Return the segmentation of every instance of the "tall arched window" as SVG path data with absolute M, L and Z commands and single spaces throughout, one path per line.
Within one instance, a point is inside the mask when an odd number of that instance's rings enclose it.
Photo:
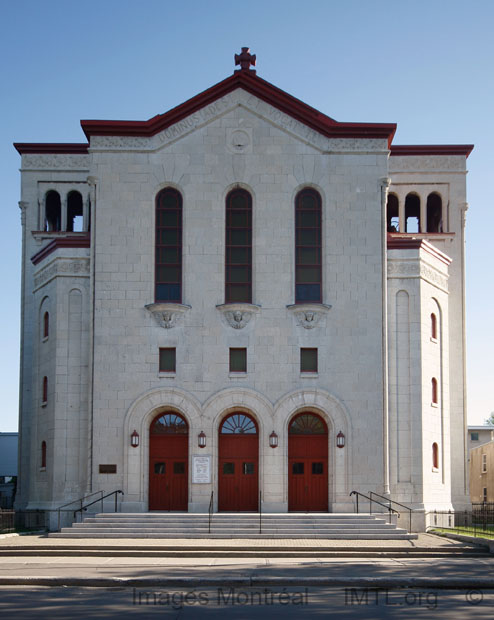
M 43 318 L 43 338 L 48 338 L 49 334 L 49 313 L 45 311 Z
M 421 233 L 420 210 L 420 199 L 418 195 L 411 193 L 406 196 L 405 203 L 405 232 L 410 233 Z
M 439 469 L 439 457 L 438 444 L 434 442 L 432 445 L 432 460 L 433 468 L 438 469 Z
M 226 198 L 226 237 L 225 270 L 225 303 L 243 302 L 252 303 L 252 199 L 250 194 L 245 190 L 239 188 L 231 191 Z
M 442 211 L 442 201 L 440 196 L 436 193 L 431 193 L 427 199 L 427 232 L 443 232 Z
M 170 302 L 181 303 L 182 299 L 182 196 L 178 191 L 172 188 L 166 188 L 159 192 L 156 201 L 156 239 L 155 272 L 155 302 Z
M 61 201 L 59 193 L 51 189 L 45 196 L 45 215 L 44 230 L 48 232 L 55 232 L 61 230 Z
M 48 380 L 46 376 L 44 378 L 43 376 L 42 389 L 42 403 L 46 403 L 47 402 L 48 390 Z
M 44 469 L 46 468 L 46 442 L 44 441 L 42 441 L 41 446 L 41 468 Z
M 322 302 L 322 267 L 321 210 L 321 198 L 318 192 L 310 188 L 305 188 L 297 194 L 295 202 L 295 225 L 296 229 L 295 250 L 296 255 L 295 274 L 295 303 L 312 302 Z
M 68 194 L 67 201 L 67 231 L 74 232 L 83 232 L 83 202 L 81 194 L 77 191 L 72 191 Z
M 435 314 L 431 312 L 431 338 L 435 340 L 437 340 L 437 318 Z
M 399 204 L 398 197 L 394 194 L 389 194 L 387 202 L 387 232 L 399 232 Z
M 432 378 L 431 383 L 432 401 L 433 405 L 438 403 L 438 389 L 437 380 L 436 378 Z

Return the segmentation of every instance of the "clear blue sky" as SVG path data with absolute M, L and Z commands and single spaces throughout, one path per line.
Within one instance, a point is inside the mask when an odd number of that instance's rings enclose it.
M 21 227 L 18 205 L 20 159 L 11 142 L 84 142 L 79 119 L 145 119 L 164 112 L 233 73 L 233 54 L 246 45 L 258 56 L 257 74 L 339 121 L 398 122 L 395 144 L 474 143 L 476 147 L 468 161 L 467 270 L 467 317 L 469 422 L 479 424 L 494 410 L 494 300 L 492 238 L 494 230 L 492 191 L 494 140 L 493 122 L 494 2 L 490 0 L 417 0 L 413 2 L 378 0 L 272 0 L 241 2 L 218 0 L 140 0 L 1 1 L 0 80 L 1 89 L 0 160 L 4 240 L 1 246 L 2 283 L 0 376 L 2 400 L 0 431 L 17 430 Z

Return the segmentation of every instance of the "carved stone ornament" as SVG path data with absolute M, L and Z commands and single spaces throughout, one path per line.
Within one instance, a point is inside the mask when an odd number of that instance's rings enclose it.
M 153 316 L 157 324 L 161 327 L 167 329 L 175 327 L 179 324 L 183 316 L 192 306 L 175 303 L 155 303 L 146 305 L 145 307 Z
M 260 310 L 260 306 L 246 303 L 231 303 L 227 304 L 217 305 L 216 308 L 221 312 L 226 323 L 234 329 L 243 329 L 249 322 L 254 314 L 257 314 Z
M 287 306 L 287 309 L 292 312 L 295 318 L 297 325 L 304 327 L 306 329 L 312 329 L 318 325 L 322 317 L 330 310 L 332 306 L 326 304 L 304 303 L 302 304 L 295 304 Z

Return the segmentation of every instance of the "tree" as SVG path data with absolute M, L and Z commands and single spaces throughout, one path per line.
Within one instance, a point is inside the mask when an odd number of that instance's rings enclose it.
M 494 426 L 494 410 L 492 413 L 491 411 L 490 417 L 485 420 L 485 424 L 488 425 Z

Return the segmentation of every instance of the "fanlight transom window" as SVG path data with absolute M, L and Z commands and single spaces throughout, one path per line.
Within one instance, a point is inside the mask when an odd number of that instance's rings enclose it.
M 254 421 L 248 415 L 236 413 L 228 416 L 223 422 L 220 430 L 221 434 L 257 434 L 257 427 Z
M 289 429 L 289 434 L 306 435 L 322 435 L 327 434 L 327 429 L 326 425 L 320 417 L 311 413 L 304 413 L 295 417 L 291 423 Z
M 155 419 L 151 426 L 151 434 L 156 435 L 184 435 L 188 434 L 188 425 L 184 418 L 178 414 L 174 413 L 168 413 L 160 416 Z

